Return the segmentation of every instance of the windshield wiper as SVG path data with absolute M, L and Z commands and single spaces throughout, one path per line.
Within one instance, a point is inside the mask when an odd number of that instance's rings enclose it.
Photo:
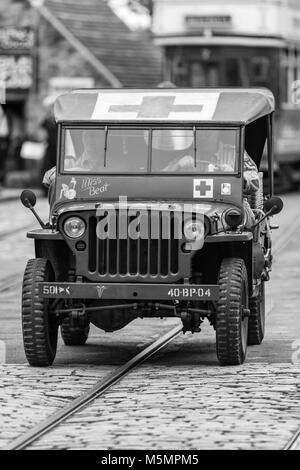
M 196 137 L 196 128 L 194 125 L 193 129 L 194 145 L 194 165 L 195 169 L 197 167 L 197 163 L 196 156 L 197 152 Z
M 104 169 L 106 166 L 106 160 L 107 150 L 107 146 L 108 130 L 108 126 L 105 126 L 105 134 L 104 151 Z

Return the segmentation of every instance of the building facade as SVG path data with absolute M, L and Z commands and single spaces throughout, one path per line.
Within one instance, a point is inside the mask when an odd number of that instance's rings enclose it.
M 1 0 L 0 7 L 0 85 L 3 76 L 6 89 L 6 103 L 3 107 L 4 111 L 10 115 L 11 129 L 10 155 L 6 163 L 8 173 L 14 170 L 21 170 L 31 165 L 20 158 L 20 146 L 23 140 L 39 140 L 41 136 L 41 124 L 48 111 L 43 104 L 46 98 L 58 90 L 63 91 L 77 87 L 91 86 L 100 87 L 155 87 L 161 80 L 161 48 L 152 44 L 152 33 L 148 30 L 131 29 L 122 19 L 115 8 L 110 7 L 110 2 L 103 0 L 23 0 Z M 18 133 L 18 146 L 14 144 Z

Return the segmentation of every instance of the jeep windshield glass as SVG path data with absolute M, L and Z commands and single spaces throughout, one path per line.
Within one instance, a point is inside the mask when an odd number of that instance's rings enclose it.
M 104 127 L 91 129 L 76 128 L 66 129 L 64 134 L 63 171 L 101 174 L 102 173 L 147 173 L 149 168 L 152 173 L 233 173 L 237 171 L 238 140 L 239 134 L 237 129 L 210 129 L 206 128 L 176 129 L 124 129 L 108 128 Z M 153 144 L 149 150 L 150 142 Z M 147 163 L 150 156 L 151 161 Z
M 238 134 L 237 130 L 227 129 L 193 129 L 181 130 L 175 129 L 153 130 L 152 137 L 152 172 L 201 173 L 232 173 L 236 171 L 237 165 Z
M 63 170 L 73 172 L 102 173 L 121 173 L 134 172 L 143 173 L 147 172 L 148 151 L 147 138 L 145 140 L 145 133 L 148 134 L 149 130 L 129 129 L 118 129 L 96 128 L 94 129 L 68 129 L 65 133 L 64 162 Z

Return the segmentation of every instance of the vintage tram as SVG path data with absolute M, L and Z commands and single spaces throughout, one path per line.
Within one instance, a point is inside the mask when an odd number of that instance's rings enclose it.
M 164 79 L 170 81 L 179 87 L 233 86 L 238 87 L 266 87 L 272 90 L 277 104 L 275 118 L 276 134 L 275 149 L 275 191 L 284 191 L 299 185 L 300 177 L 300 109 L 298 104 L 300 95 L 300 3 L 293 0 L 282 2 L 271 0 L 250 0 L 241 2 L 237 0 L 226 0 L 210 1 L 178 0 L 171 2 L 167 0 L 154 0 L 153 29 L 157 44 L 163 47 L 164 55 Z

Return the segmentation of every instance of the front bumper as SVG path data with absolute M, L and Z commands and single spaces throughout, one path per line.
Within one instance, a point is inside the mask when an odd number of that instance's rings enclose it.
M 152 284 L 132 283 L 128 284 L 122 283 L 70 283 L 48 282 L 41 282 L 39 285 L 39 293 L 42 298 L 85 299 L 101 299 L 105 300 L 120 299 L 133 300 L 137 301 L 142 300 L 177 300 L 210 301 L 218 300 L 219 296 L 219 285 L 177 284 Z

